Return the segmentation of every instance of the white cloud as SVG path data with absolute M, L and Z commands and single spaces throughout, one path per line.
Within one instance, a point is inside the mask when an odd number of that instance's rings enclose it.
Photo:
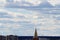
M 60 0 L 49 0 L 50 3 L 55 6 L 56 4 L 60 4 Z
M 0 0 L 0 8 L 3 8 L 5 6 L 6 2 L 6 0 Z
M 6 0 L 0 0 L 0 2 L 4 2 L 5 4 Z
M 39 0 L 26 0 L 24 1 L 34 4 L 32 5 L 37 5 L 41 3 L 41 1 Z
M 28 4 L 22 4 L 25 6 L 31 6 Z
M 14 0 L 14 2 L 18 1 L 19 2 L 25 1 L 30 3 L 34 6 L 36 6 L 40 4 L 43 0 Z M 48 0 L 54 7 L 56 4 L 60 4 L 60 0 Z M 7 3 L 6 0 L 0 0 L 0 7 L 4 7 L 6 4 Z M 30 4 L 24 4 L 24 6 L 30 6 Z

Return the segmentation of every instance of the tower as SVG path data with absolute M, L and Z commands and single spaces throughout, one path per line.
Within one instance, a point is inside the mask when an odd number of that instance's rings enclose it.
M 37 32 L 37 29 L 35 29 L 35 31 L 34 35 L 33 40 L 39 40 Z

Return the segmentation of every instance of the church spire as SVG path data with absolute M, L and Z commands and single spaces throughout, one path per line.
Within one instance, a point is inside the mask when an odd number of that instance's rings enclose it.
M 35 31 L 34 35 L 33 40 L 39 40 L 37 32 L 37 29 L 35 27 Z
M 37 36 L 37 29 L 35 29 L 34 38 L 37 38 L 38 34 Z

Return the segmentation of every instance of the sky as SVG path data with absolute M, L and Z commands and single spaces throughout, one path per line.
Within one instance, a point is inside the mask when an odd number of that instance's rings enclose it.
M 50 9 L 45 8 L 47 9 L 38 9 L 40 10 L 36 9 L 31 10 L 33 9 L 28 10 L 30 9 L 18 8 L 1 8 L 0 6 L 0 35 L 12 35 L 25 36 L 33 36 L 34 35 L 34 31 L 36 27 L 37 28 L 38 36 L 60 36 L 60 30 L 59 32 L 60 28 L 60 10 L 58 9 L 52 9 L 54 8 Z M 35 7 L 38 3 L 38 6 L 42 1 L 46 2 L 44 0 L 40 1 L 42 0 L 24 0 L 28 2 L 28 3 L 32 3 Z M 55 6 L 55 4 L 59 4 L 59 0 L 48 0 L 51 4 Z M 2 7 L 5 5 L 6 1 L 4 0 L 0 0 L 1 5 L 4 4 Z M 17 0 L 19 1 L 20 1 L 22 0 Z M 15 0 L 15 1 L 16 1 L 16 0 Z
M 41 3 L 43 1 L 47 1 L 45 0 L 22 0 L 30 3 L 31 3 L 35 5 L 37 5 Z M 51 5 L 56 6 L 54 5 L 60 4 L 60 0 L 47 0 L 50 4 L 51 2 Z M 4 5 L 7 3 L 6 0 L 0 0 L 0 6 L 1 4 Z M 21 0 L 14 0 L 14 2 L 19 1 L 23 1 Z

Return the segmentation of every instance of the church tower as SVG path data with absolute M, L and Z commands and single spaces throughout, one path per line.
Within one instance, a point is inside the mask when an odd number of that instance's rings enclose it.
M 37 29 L 35 29 L 35 31 L 34 35 L 33 40 L 39 40 L 37 32 Z

